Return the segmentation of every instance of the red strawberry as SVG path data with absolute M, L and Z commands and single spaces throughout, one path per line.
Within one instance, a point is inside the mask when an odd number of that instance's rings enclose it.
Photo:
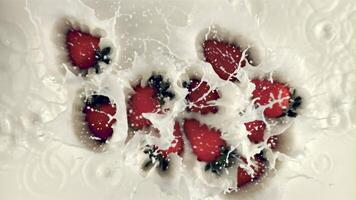
M 160 104 L 159 100 L 156 96 L 156 91 L 154 88 L 147 86 L 146 87 L 136 86 L 134 89 L 135 93 L 130 97 L 128 104 L 129 109 L 128 112 L 128 121 L 131 127 L 138 129 L 142 129 L 143 128 L 151 125 L 151 122 L 147 119 L 146 119 L 141 115 L 144 113 L 151 113 L 158 112 L 160 108 Z
M 108 64 L 110 60 L 107 55 L 110 53 L 110 48 L 105 48 L 101 52 L 99 47 L 100 37 L 94 36 L 83 32 L 78 30 L 70 29 L 66 35 L 66 44 L 72 64 L 82 70 L 88 69 L 92 67 L 98 67 L 97 64 L 98 61 L 102 61 Z
M 214 162 L 221 154 L 221 147 L 226 147 L 225 140 L 221 139 L 221 135 L 220 131 L 209 128 L 206 124 L 202 124 L 198 121 L 194 119 L 186 119 L 184 122 L 184 130 L 188 140 L 192 146 L 193 152 L 197 157 L 197 160 L 207 162 Z
M 251 175 L 247 173 L 247 171 L 243 168 L 239 166 L 237 172 L 237 186 L 241 188 L 242 187 L 249 183 L 253 182 L 257 180 L 263 175 L 266 168 L 266 167 L 265 163 L 261 160 L 256 158 L 256 159 L 253 160 L 254 164 L 255 165 L 251 165 L 252 169 L 254 170 L 254 174 Z M 247 163 L 246 159 L 242 159 L 244 163 Z
M 243 57 L 243 51 L 236 45 L 225 42 L 215 39 L 209 39 L 203 42 L 203 50 L 205 61 L 211 64 L 214 70 L 221 79 L 235 81 L 236 79 L 236 72 L 239 67 L 243 67 L 247 64 Z
M 82 112 L 85 114 L 85 120 L 88 128 L 91 133 L 95 138 L 94 139 L 100 142 L 105 142 L 113 135 L 113 131 L 112 126 L 117 120 L 112 117 L 116 112 L 116 104 L 111 104 L 109 98 L 105 96 L 99 95 L 93 95 L 88 100 Z
M 264 141 L 264 133 L 266 128 L 266 124 L 262 121 L 260 120 L 256 120 L 254 121 L 245 123 L 246 130 L 251 133 L 248 136 L 249 140 L 254 143 L 257 144 Z M 273 149 L 275 149 L 278 143 L 278 136 L 271 136 L 267 141 L 268 146 Z
M 220 97 L 217 91 L 218 90 L 211 90 L 209 85 L 206 81 L 201 82 L 198 80 L 191 80 L 188 86 L 188 90 L 189 92 L 186 98 L 189 102 L 193 104 L 194 105 L 189 105 L 189 110 L 192 112 L 198 112 L 202 114 L 214 113 L 218 112 L 218 107 L 213 105 L 215 100 L 219 99 Z
M 183 153 L 184 143 L 181 132 L 180 127 L 178 122 L 176 122 L 174 127 L 174 131 L 173 134 L 176 138 L 171 142 L 171 146 L 167 149 L 165 150 L 157 149 L 157 147 L 148 145 L 144 152 L 149 155 L 150 160 L 145 164 L 145 168 L 151 165 L 155 162 L 158 161 L 159 163 L 159 167 L 164 171 L 168 169 L 169 164 L 169 160 L 168 156 L 173 153 L 178 153 L 176 154 L 181 155 Z
M 276 135 L 272 136 L 267 140 L 267 145 L 272 149 L 276 149 L 279 143 L 279 137 Z
M 258 105 L 267 105 L 271 103 L 272 103 L 272 107 L 268 107 L 264 110 L 264 114 L 266 117 L 273 118 L 277 118 L 285 115 L 286 114 L 286 110 L 291 106 L 290 103 L 292 98 L 292 94 L 290 93 L 290 89 L 286 84 L 275 81 L 264 80 L 260 80 L 254 79 L 256 80 L 252 80 L 256 87 L 252 94 L 254 99 L 256 99 L 255 103 Z
M 170 84 L 168 81 L 164 81 L 162 75 L 154 75 L 149 78 L 146 88 L 139 85 L 134 88 L 135 93 L 130 97 L 128 104 L 129 109 L 128 110 L 128 121 L 131 127 L 137 129 L 141 129 L 150 126 L 151 122 L 147 119 L 142 116 L 143 113 L 154 113 L 156 112 L 161 113 L 161 107 L 165 102 L 167 98 L 174 98 L 174 94 L 169 91 Z
M 251 133 L 248 136 L 249 140 L 254 143 L 256 143 L 256 144 L 264 141 L 264 133 L 266 126 L 266 125 L 263 121 L 259 120 L 256 120 L 251 122 L 245 123 L 246 130 Z

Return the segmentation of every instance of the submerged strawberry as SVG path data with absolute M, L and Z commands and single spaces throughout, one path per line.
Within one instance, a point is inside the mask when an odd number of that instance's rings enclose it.
M 212 170 L 212 172 L 219 174 L 221 173 L 222 169 L 230 167 L 235 163 L 235 153 L 228 148 L 226 143 L 221 137 L 220 131 L 210 128 L 206 125 L 202 124 L 198 121 L 194 119 L 186 119 L 184 122 L 184 130 L 188 140 L 192 148 L 193 152 L 197 157 L 197 160 L 200 161 L 207 162 L 205 170 Z
M 217 39 L 209 39 L 203 42 L 203 52 L 205 61 L 211 64 L 214 70 L 221 79 L 234 81 L 236 80 L 237 70 L 239 67 L 243 67 L 247 64 L 245 59 L 247 55 L 244 55 L 243 51 L 236 45 L 221 41 Z
M 301 102 L 301 97 L 295 95 L 295 90 L 291 94 L 290 89 L 286 84 L 275 81 L 265 80 L 260 80 L 256 79 L 252 81 L 256 87 L 252 94 L 253 98 L 257 100 L 254 103 L 260 106 L 265 106 L 270 104 L 272 105 L 264 109 L 264 116 L 271 118 L 276 118 L 281 117 L 287 115 L 291 117 L 296 117 L 297 113 L 296 114 L 296 109 L 300 106 Z
M 247 131 L 251 133 L 248 136 L 249 140 L 254 143 L 257 144 L 263 142 L 264 142 L 264 137 L 265 133 L 266 125 L 262 120 L 257 120 L 249 122 L 248 122 L 244 124 L 246 128 Z M 275 149 L 278 143 L 278 136 L 272 136 L 267 140 L 267 144 L 271 149 Z
M 133 95 L 129 98 L 128 105 L 128 121 L 130 126 L 135 129 L 142 129 L 151 125 L 151 122 L 147 119 L 143 117 L 143 113 L 157 113 L 161 112 L 161 107 L 165 102 L 166 98 L 173 98 L 174 94 L 169 91 L 170 84 L 163 80 L 162 76 L 158 75 L 153 75 L 148 81 L 148 85 L 144 87 L 137 85 L 134 89 Z
M 148 86 L 145 87 L 137 86 L 134 89 L 134 93 L 130 98 L 128 104 L 129 109 L 128 112 L 128 121 L 130 126 L 137 129 L 141 129 L 150 125 L 151 125 L 151 123 L 148 119 L 144 118 L 142 114 L 145 113 L 153 113 L 158 112 L 160 108 L 160 104 L 158 99 L 155 94 L 156 93 L 155 89 Z
M 254 143 L 256 143 L 256 144 L 264 141 L 264 133 L 266 128 L 266 124 L 262 121 L 260 120 L 256 120 L 251 122 L 245 123 L 246 130 L 251 133 L 248 136 L 249 140 Z
M 109 47 L 105 48 L 101 51 L 99 47 L 100 37 L 94 36 L 88 33 L 83 32 L 79 30 L 71 29 L 66 33 L 66 45 L 69 55 L 69 57 L 73 65 L 77 67 L 81 70 L 85 70 L 94 67 L 98 73 L 99 69 L 98 62 L 101 61 L 107 64 L 111 62 L 108 56 L 111 50 Z
M 179 155 L 183 154 L 184 143 L 181 132 L 180 127 L 178 122 L 176 122 L 174 127 L 174 131 L 173 134 L 175 139 L 171 142 L 171 146 L 167 149 L 163 150 L 162 149 L 158 149 L 156 146 L 152 146 L 148 145 L 145 150 L 144 153 L 148 154 L 150 159 L 145 165 L 145 167 L 147 167 L 155 163 L 155 162 L 159 162 L 159 165 L 160 169 L 164 171 L 168 169 L 170 160 L 168 156 L 175 153 Z
M 108 97 L 100 95 L 93 95 L 86 101 L 85 106 L 83 110 L 85 117 L 85 121 L 90 132 L 94 140 L 101 142 L 105 142 L 113 135 L 113 131 L 112 126 L 117 121 L 113 117 L 116 112 L 116 105 L 111 103 Z
M 219 94 L 218 94 L 217 90 L 211 90 L 211 89 L 207 82 L 203 81 L 203 82 L 194 79 L 189 82 L 188 86 L 188 92 L 189 92 L 186 98 L 189 103 L 188 110 L 192 112 L 198 112 L 202 114 L 214 113 L 218 112 L 218 107 L 214 105 L 214 101 L 215 101 L 220 98 Z
M 253 165 L 250 165 L 254 172 L 253 174 L 249 174 L 245 169 L 240 166 L 238 167 L 237 174 L 237 186 L 240 188 L 248 184 L 257 180 L 264 174 L 266 167 L 266 165 L 264 161 L 260 159 L 256 158 L 253 161 Z M 245 164 L 248 162 L 244 158 L 242 159 Z

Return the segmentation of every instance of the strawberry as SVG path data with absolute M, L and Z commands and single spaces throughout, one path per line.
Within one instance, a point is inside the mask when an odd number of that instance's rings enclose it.
M 93 137 L 93 139 L 103 143 L 107 141 L 113 134 L 112 126 L 117 121 L 112 117 L 116 112 L 116 105 L 111 103 L 108 97 L 100 95 L 93 95 L 87 99 L 83 112 L 85 116 L 85 121 L 89 130 Z
M 279 137 L 277 135 L 273 135 L 275 136 L 271 136 L 269 139 L 268 137 L 267 144 L 271 149 L 276 149 L 279 143 Z
M 210 128 L 206 125 L 202 124 L 198 121 L 194 119 L 186 119 L 184 122 L 184 130 L 186 135 L 189 142 L 192 147 L 193 153 L 197 156 L 197 160 L 200 161 L 207 162 L 205 170 L 211 169 L 215 174 L 220 174 L 222 169 L 230 167 L 235 163 L 235 152 L 231 151 L 227 146 L 225 140 L 221 139 L 221 135 L 220 131 Z
M 234 81 L 236 80 L 237 70 L 239 67 L 243 67 L 246 65 L 245 56 L 240 48 L 236 45 L 225 42 L 215 39 L 209 39 L 203 42 L 203 52 L 205 61 L 211 64 L 214 70 L 221 79 Z
M 150 77 L 148 81 L 148 86 L 142 87 L 139 85 L 134 88 L 134 94 L 130 98 L 128 104 L 129 109 L 128 110 L 128 121 L 130 126 L 135 129 L 142 129 L 151 125 L 150 121 L 142 116 L 143 113 L 150 113 L 161 112 L 161 107 L 165 102 L 167 98 L 173 98 L 174 94 L 169 91 L 170 84 L 168 82 L 164 81 L 161 75 L 155 75 Z
M 248 174 L 246 170 L 240 166 L 238 167 L 237 174 L 237 186 L 240 188 L 248 184 L 257 180 L 264 174 L 266 167 L 266 165 L 264 161 L 263 160 L 256 157 L 253 161 L 254 163 L 255 164 L 250 166 L 254 171 L 254 173 L 252 175 Z M 242 161 L 246 164 L 247 162 L 245 158 L 242 158 Z
M 198 112 L 204 115 L 210 113 L 214 113 L 218 112 L 218 107 L 213 105 L 215 100 L 219 99 L 220 97 L 217 91 L 218 90 L 211 90 L 210 87 L 207 82 L 204 81 L 202 82 L 198 80 L 191 80 L 188 86 L 188 94 L 186 97 L 187 101 L 193 105 L 189 104 L 188 110 L 192 112 Z
M 111 51 L 110 47 L 104 48 L 101 52 L 99 47 L 100 37 L 95 36 L 88 34 L 90 33 L 85 33 L 79 30 L 71 29 L 66 33 L 66 44 L 70 59 L 73 65 L 77 67 L 81 70 L 85 70 L 94 67 L 98 73 L 99 70 L 98 61 L 102 61 L 109 65 L 110 61 L 108 55 Z
M 146 119 L 141 115 L 144 113 L 151 113 L 158 112 L 160 108 L 160 104 L 158 99 L 155 95 L 156 92 L 154 88 L 147 86 L 146 87 L 136 86 L 134 89 L 135 93 L 130 97 L 128 104 L 129 109 L 128 114 L 128 121 L 130 126 L 136 129 L 141 129 L 150 125 L 151 125 L 151 122 L 147 119 Z
M 301 97 L 295 95 L 295 89 L 292 94 L 289 87 L 286 84 L 275 81 L 264 80 L 260 80 L 254 79 L 256 80 L 252 80 L 256 87 L 252 94 L 253 98 L 256 99 L 255 104 L 264 106 L 265 105 L 272 104 L 272 106 L 267 107 L 264 111 L 264 116 L 271 118 L 276 118 L 281 117 L 287 115 L 291 117 L 296 117 L 297 113 L 296 114 L 296 109 L 300 106 L 301 102 Z
M 266 124 L 262 121 L 260 120 L 256 120 L 254 121 L 248 122 L 244 124 L 246 128 L 247 131 L 251 133 L 248 136 L 249 140 L 254 143 L 257 144 L 264 141 L 264 133 L 266 128 Z M 278 143 L 278 136 L 272 136 L 267 140 L 267 144 L 271 149 L 275 149 Z
M 245 123 L 244 125 L 245 125 L 247 131 L 251 133 L 248 136 L 249 140 L 254 143 L 256 143 L 256 144 L 264 141 L 264 133 L 266 126 L 266 125 L 263 121 L 259 120 L 255 120 L 255 121 Z
M 176 122 L 174 128 L 173 134 L 175 138 L 171 143 L 171 145 L 168 149 L 164 150 L 159 149 L 155 146 L 154 145 L 152 146 L 148 145 L 144 151 L 144 153 L 148 154 L 150 159 L 145 165 L 145 167 L 147 167 L 153 164 L 157 161 L 159 162 L 159 167 L 164 171 L 168 169 L 170 159 L 167 157 L 171 154 L 175 153 L 179 155 L 183 154 L 184 143 L 181 130 L 178 122 Z

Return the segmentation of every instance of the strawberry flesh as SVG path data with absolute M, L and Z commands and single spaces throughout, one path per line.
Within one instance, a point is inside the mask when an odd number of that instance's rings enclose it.
M 70 59 L 73 65 L 77 67 L 82 70 L 87 69 L 93 67 L 97 64 L 96 53 L 98 50 L 99 52 L 99 47 L 100 37 L 93 36 L 87 33 L 82 32 L 82 31 L 72 29 L 67 32 L 66 37 L 66 44 Z
M 276 135 L 272 136 L 267 140 L 267 145 L 272 149 L 276 149 L 278 147 L 279 141 L 279 137 Z
M 108 140 L 113 135 L 113 131 L 112 127 L 116 120 L 116 119 L 112 117 L 115 115 L 116 111 L 116 105 L 109 103 L 111 102 L 97 103 L 88 103 L 88 101 L 83 110 L 83 111 L 85 115 L 85 121 L 90 132 L 95 138 L 94 139 L 99 141 L 100 142 L 104 142 Z
M 251 133 L 248 136 L 249 140 L 254 143 L 256 143 L 256 144 L 264 141 L 264 133 L 266 126 L 266 125 L 263 121 L 259 120 L 255 120 L 255 121 L 245 123 L 246 130 Z
M 211 90 L 209 85 L 206 81 L 201 82 L 198 80 L 192 80 L 189 85 L 188 88 L 188 94 L 186 97 L 189 103 L 192 103 L 192 105 L 189 105 L 188 109 L 192 112 L 196 112 L 200 113 L 204 115 L 210 113 L 214 113 L 218 112 L 218 107 L 213 105 L 215 100 L 219 99 L 220 97 L 217 91 L 218 90 Z
M 211 64 L 214 70 L 221 79 L 235 81 L 236 79 L 236 72 L 239 67 L 245 67 L 246 63 L 242 50 L 236 45 L 225 42 L 215 39 L 209 39 L 203 42 L 203 52 L 205 61 Z
M 220 131 L 209 128 L 206 124 L 202 124 L 198 121 L 194 119 L 186 119 L 184 123 L 184 130 L 188 140 L 190 142 L 193 152 L 197 157 L 197 161 L 211 162 L 215 161 L 220 155 L 220 151 L 221 147 L 226 147 L 225 140 L 221 139 L 221 135 Z
M 248 122 L 244 124 L 246 128 L 246 130 L 250 133 L 248 136 L 249 140 L 254 143 L 256 144 L 260 143 L 264 141 L 264 133 L 266 128 L 266 124 L 261 120 L 257 120 L 249 122 Z M 271 149 L 275 149 L 277 147 L 278 141 L 278 136 L 275 135 L 268 138 L 267 143 L 267 144 Z
M 270 104 L 272 104 L 273 105 L 266 108 L 265 107 L 264 114 L 265 116 L 271 118 L 276 118 L 281 117 L 285 115 L 285 110 L 289 108 L 291 96 L 290 89 L 288 86 L 282 83 L 274 81 L 272 82 L 268 80 L 260 80 L 254 79 L 256 80 L 252 80 L 256 87 L 254 91 L 252 93 L 253 98 L 256 99 L 255 104 L 263 106 Z
M 266 168 L 265 164 L 262 160 L 258 159 L 253 159 L 254 165 L 249 166 L 254 170 L 254 173 L 251 175 L 243 168 L 239 166 L 237 172 L 237 186 L 240 188 L 248 184 L 257 180 L 263 175 Z M 241 159 L 245 162 L 243 163 L 247 163 L 246 159 Z
M 128 112 L 128 121 L 130 126 L 136 129 L 141 129 L 143 128 L 151 125 L 151 123 L 148 119 L 144 118 L 142 114 L 145 113 L 152 113 L 159 112 L 160 108 L 160 102 L 156 95 L 156 91 L 154 88 L 147 86 L 146 87 L 136 86 L 134 89 L 135 93 L 130 97 L 128 104 L 129 109 Z

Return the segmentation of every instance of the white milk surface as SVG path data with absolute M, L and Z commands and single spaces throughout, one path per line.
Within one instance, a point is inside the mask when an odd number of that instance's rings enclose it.
M 354 0 L 149 0 L 96 0 L 0 0 L 0 200 L 173 200 L 226 199 L 257 200 L 355 200 L 355 78 L 354 55 L 356 44 L 353 39 L 356 13 Z M 140 148 L 143 143 L 154 142 L 164 148 L 171 142 L 174 120 L 190 116 L 184 113 L 184 99 L 187 92 L 181 84 L 193 74 L 200 77 L 219 90 L 222 97 L 216 102 L 220 109 L 217 114 L 201 117 L 201 121 L 222 131 L 224 139 L 246 156 L 252 155 L 261 148 L 248 142 L 243 123 L 262 116 L 261 111 L 252 111 L 251 92 L 254 87 L 249 81 L 253 77 L 270 76 L 287 83 L 303 97 L 303 104 L 296 119 L 285 120 L 280 126 L 268 129 L 284 135 L 280 149 L 274 152 L 270 151 L 268 158 L 273 167 L 262 181 L 230 194 L 224 194 L 225 189 L 236 186 L 236 169 L 230 169 L 220 178 L 204 171 L 202 163 L 197 162 L 187 142 L 183 159 L 173 155 L 169 173 L 163 174 L 155 168 L 145 172 L 141 168 L 145 156 Z M 126 99 L 132 91 L 131 86 L 147 80 L 153 71 L 160 73 L 171 82 L 176 97 L 170 104 L 170 112 L 164 115 L 152 114 L 145 115 L 161 133 L 160 139 L 146 135 L 138 134 L 125 144 L 128 129 L 126 114 Z M 102 65 L 103 72 L 99 74 L 90 73 L 87 77 L 76 76 L 68 61 L 63 39 L 66 28 L 65 21 L 95 35 L 102 35 L 101 46 L 109 45 L 113 48 L 111 65 Z M 82 124 L 80 113 L 81 101 L 84 95 L 94 90 L 111 98 L 117 105 L 115 132 L 109 143 L 100 149 L 93 149 L 82 142 L 77 131 Z M 226 40 L 250 48 L 255 63 L 239 70 L 239 84 L 222 81 L 201 57 L 201 44 L 204 38 L 215 31 Z M 239 113 L 244 110 L 248 113 L 242 117 Z

